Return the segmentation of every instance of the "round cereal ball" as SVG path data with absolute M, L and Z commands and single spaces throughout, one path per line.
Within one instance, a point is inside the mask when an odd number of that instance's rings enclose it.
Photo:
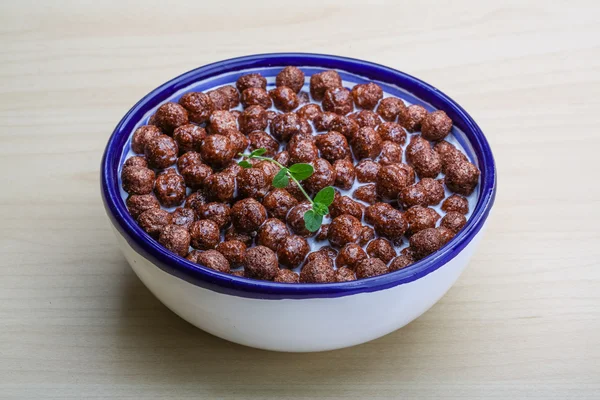
M 333 261 L 337 257 L 338 251 L 332 247 L 330 246 L 322 246 L 318 251 L 326 255 Z
M 180 256 L 185 257 L 188 253 L 190 242 L 190 235 L 185 227 L 171 224 L 164 227 L 160 233 L 158 241 L 168 250 Z
M 427 114 L 427 110 L 423 107 L 417 104 L 408 106 L 406 112 L 399 114 L 398 118 L 398 122 L 405 128 L 410 132 L 414 132 L 420 130 L 422 122 Z
M 405 255 L 401 255 L 393 259 L 389 266 L 389 272 L 392 272 L 405 268 L 413 263 L 414 263 L 414 259 L 412 259 L 412 257 Z
M 237 231 L 234 226 L 231 226 L 225 230 L 225 240 L 227 241 L 236 240 L 240 241 L 249 247 L 253 244 L 255 232 L 248 233 L 242 232 Z
M 417 184 L 422 188 L 424 193 L 427 204 L 431 206 L 439 204 L 445 197 L 445 193 L 443 184 L 441 181 L 430 178 L 422 178 Z
M 306 200 L 306 198 L 304 194 L 300 188 L 296 183 L 291 180 L 290 180 L 288 184 L 285 188 L 286 191 L 299 202 L 302 202 Z
M 255 87 L 253 88 L 248 88 L 242 92 L 242 103 L 244 107 L 257 106 L 267 109 L 271 107 L 272 103 L 271 97 L 270 97 L 268 92 L 264 89 Z
M 196 220 L 196 214 L 194 210 L 187 208 L 177 207 L 171 214 L 171 218 L 173 226 L 174 225 L 180 226 L 186 229 L 186 231 L 190 229 L 191 224 Z
M 326 90 L 333 88 L 338 88 L 342 87 L 342 80 L 340 76 L 336 71 L 332 70 L 328 70 L 315 74 L 313 74 L 310 79 L 310 93 L 313 99 L 317 101 L 323 100 Z
M 280 71 L 276 77 L 276 87 L 288 87 L 297 93 L 301 90 L 304 84 L 305 80 L 305 76 L 303 72 L 298 67 L 292 66 L 287 66 Z
M 208 202 L 206 195 L 202 192 L 200 191 L 199 191 L 191 193 L 186 199 L 185 202 L 184 207 L 187 208 L 191 209 L 198 214 L 200 207 Z
M 158 126 L 164 134 L 171 135 L 176 128 L 189 122 L 188 113 L 186 109 L 180 104 L 172 102 L 168 102 L 163 104 L 159 107 L 154 115 L 154 125 Z
M 156 126 L 152 125 L 145 125 L 137 128 L 133 135 L 131 142 L 131 147 L 134 152 L 138 154 L 144 154 L 146 145 L 150 140 L 161 135 L 162 135 L 162 131 Z
M 461 213 L 453 211 L 450 211 L 443 217 L 441 222 L 441 226 L 445 227 L 451 230 L 452 232 L 457 233 L 466 225 L 467 221 L 464 215 Z
M 442 243 L 442 245 L 444 245 L 450 241 L 455 235 L 455 233 L 451 230 L 443 226 L 441 226 L 436 228 L 440 235 Z
M 377 234 L 390 239 L 395 240 L 401 237 L 406 231 L 408 227 L 408 224 L 403 214 L 398 210 L 386 203 L 378 203 L 367 208 L 366 218 L 368 214 L 368 219 L 371 220 Z M 386 206 L 381 206 L 375 207 L 379 204 L 386 204 Z
M 154 192 L 160 204 L 168 208 L 182 204 L 186 196 L 186 186 L 183 177 L 177 173 L 174 169 L 170 169 L 158 175 L 154 185 Z
M 204 183 L 208 177 L 213 173 L 212 169 L 208 165 L 201 163 L 190 165 L 180 171 L 185 183 L 185 185 L 195 190 L 203 187 Z
M 305 201 L 293 207 L 289 212 L 286 217 L 287 223 L 295 234 L 305 237 L 313 236 L 316 232 L 311 232 L 306 228 L 304 219 L 304 215 L 307 211 L 312 209 L 312 206 L 309 202 Z
M 368 258 L 360 261 L 358 263 L 355 270 L 357 279 L 363 279 L 368 278 L 384 274 L 388 272 L 388 268 L 385 262 L 378 258 Z
M 290 159 L 290 163 L 294 164 L 299 163 L 309 163 L 317 159 L 318 155 L 318 150 L 316 146 L 313 141 L 307 140 L 295 140 L 290 142 L 288 146 L 288 151 Z
M 186 124 L 178 127 L 174 130 L 173 137 L 177 143 L 181 154 L 198 149 L 202 141 L 206 137 L 206 133 L 205 129 L 196 125 L 192 124 Z
M 227 85 L 207 93 L 215 105 L 215 110 L 226 110 L 237 107 L 239 104 L 239 93 L 236 88 L 230 85 Z
M 305 264 L 300 273 L 300 283 L 330 283 L 335 282 L 335 272 L 333 268 L 326 262 L 322 261 L 315 261 Z
M 453 145 L 445 141 L 441 141 L 435 145 L 434 149 L 440 156 L 442 163 L 442 172 L 446 173 L 448 168 L 452 165 L 458 164 L 462 162 L 468 162 L 467 157 L 459 150 Z
M 335 246 L 341 247 L 349 243 L 353 243 L 357 241 L 362 227 L 361 223 L 357 218 L 347 214 L 343 214 L 333 219 L 328 230 L 328 238 L 330 243 Z
M 204 266 L 211 269 L 224 273 L 230 273 L 230 266 L 228 261 L 225 256 L 216 250 L 211 249 L 202 252 L 198 252 L 196 258 L 196 263 Z
M 246 90 L 250 88 L 259 88 L 266 89 L 267 83 L 267 79 L 258 73 L 251 73 L 244 75 L 240 76 L 236 82 L 236 86 L 239 92 L 242 93 Z
M 311 163 L 314 169 L 313 173 L 310 177 L 303 181 L 305 189 L 312 193 L 316 193 L 325 187 L 334 185 L 336 180 L 336 174 L 335 170 L 331 164 L 327 161 L 321 158 L 318 158 Z
M 377 202 L 367 207 L 364 214 L 365 218 L 365 221 L 370 224 L 374 224 L 376 220 L 378 215 L 384 210 L 388 208 L 393 208 L 390 204 L 382 202 Z
M 272 280 L 277 276 L 279 269 L 277 257 L 275 253 L 270 249 L 264 246 L 259 245 L 246 250 L 245 263 L 245 272 L 247 277 L 255 279 L 266 280 Z
M 359 127 L 369 127 L 376 128 L 382 122 L 380 117 L 375 112 L 368 110 L 362 110 L 355 113 L 349 115 L 350 118 L 356 121 Z
M 379 158 L 379 163 L 383 165 L 394 164 L 398 164 L 402 162 L 403 149 L 399 144 L 391 141 L 383 141 L 382 145 L 382 149 Z
M 310 247 L 307 241 L 302 237 L 295 235 L 287 235 L 281 242 L 277 250 L 277 255 L 280 263 L 287 268 L 294 268 L 300 265 L 304 260 L 310 250 Z
M 289 112 L 296 108 L 299 104 L 299 100 L 295 92 L 291 88 L 284 86 L 280 86 L 268 92 L 270 96 L 273 101 L 275 108 L 284 112 Z
M 375 238 L 375 233 L 374 229 L 368 226 L 364 226 L 361 231 L 360 233 L 359 240 L 359 244 L 362 246 L 366 245 L 369 242 Z
M 372 182 L 376 182 L 378 174 L 381 168 L 380 164 L 372 160 L 365 159 L 358 162 L 355 168 L 358 182 L 363 183 Z
M 376 258 L 381 259 L 384 263 L 388 263 L 396 256 L 396 252 L 393 247 L 391 243 L 387 240 L 382 238 L 378 238 L 371 241 L 367 246 L 366 250 L 368 255 L 372 258 Z
M 272 158 L 280 164 L 287 167 L 288 166 L 290 165 L 289 157 L 289 153 L 287 150 L 280 152 L 275 156 Z
M 381 137 L 385 141 L 391 141 L 400 145 L 404 145 L 406 141 L 407 135 L 405 130 L 400 124 L 393 122 L 384 122 L 378 126 L 377 130 Z
M 267 217 L 266 211 L 263 205 L 253 198 L 246 198 L 235 203 L 231 209 L 231 216 L 234 227 L 241 232 L 249 232 L 256 231 L 265 221 Z
M 230 175 L 236 178 L 243 169 L 238 163 L 234 160 L 228 164 L 225 168 L 220 171 L 223 173 L 225 173 Z
M 323 158 L 330 162 L 351 157 L 350 147 L 349 146 L 346 137 L 335 131 L 330 131 L 327 133 L 316 136 L 315 141 L 315 145 L 319 150 L 322 158 Z
M 172 220 L 171 214 L 165 210 L 153 208 L 145 211 L 138 217 L 138 223 L 141 228 L 152 237 L 157 238 L 159 237 L 160 233 L 165 226 L 171 224 Z
M 370 110 L 373 110 L 377 104 L 383 97 L 383 91 L 381 87 L 374 83 L 370 82 L 368 83 L 355 85 L 352 90 L 352 94 L 357 107 Z
M 239 119 L 240 131 L 244 133 L 244 134 L 248 134 L 254 131 L 262 131 L 266 129 L 268 125 L 267 115 L 265 109 L 259 105 L 251 105 L 243 111 Z
M 246 149 L 250 143 L 249 139 L 238 130 L 228 130 L 223 133 L 223 136 L 227 137 L 230 141 L 232 145 L 235 154 L 243 153 Z M 237 165 L 237 163 L 232 163 L 229 165 Z
M 442 163 L 440 158 L 437 152 L 432 149 L 423 149 L 416 153 L 412 158 L 412 165 L 416 173 L 419 178 L 434 178 L 438 176 L 442 169 Z
M 315 115 L 313 121 L 315 128 L 318 132 L 327 131 L 331 130 L 333 123 L 338 117 L 337 113 L 329 112 L 321 112 Z M 300 111 L 298 114 L 300 115 Z
M 314 252 L 309 253 L 306 259 L 305 265 L 314 262 L 325 262 L 333 268 L 335 257 L 337 256 L 337 252 L 335 253 L 330 253 L 327 248 L 324 247 Z M 332 250 L 332 248 L 328 248 Z
M 359 159 L 368 158 L 375 158 L 380 154 L 382 146 L 382 140 L 378 133 L 372 127 L 364 127 L 359 129 L 351 140 L 354 156 Z
M 354 107 L 350 91 L 342 87 L 335 88 L 331 88 L 325 91 L 322 106 L 324 110 L 329 112 L 333 112 L 340 115 L 344 115 L 349 113 L 353 111 Z
M 262 148 L 266 150 L 265 156 L 271 157 L 275 155 L 279 148 L 279 142 L 274 138 L 270 135 L 263 131 L 253 131 L 247 136 L 250 142 L 249 149 L 251 151 Z
M 285 114 L 280 114 L 273 118 L 270 125 L 270 133 L 278 140 L 283 141 L 287 141 L 297 134 L 302 133 L 312 133 L 312 128 L 308 122 L 295 113 L 283 113 Z
M 191 165 L 196 164 L 201 164 L 202 160 L 201 156 L 198 152 L 192 151 L 190 151 L 180 156 L 177 161 L 177 167 L 179 171 L 180 171 L 186 168 Z
M 279 269 L 274 279 L 274 282 L 283 283 L 299 283 L 299 276 L 297 273 L 287 269 Z
M 336 119 L 333 120 L 329 129 L 327 130 L 334 130 L 339 132 L 343 135 L 350 141 L 352 140 L 360 128 L 357 122 L 351 118 L 347 116 L 342 116 L 338 115 Z
M 280 112 L 272 110 L 267 110 L 267 118 L 269 122 L 270 124 L 276 116 L 281 114 Z
M 336 178 L 334 184 L 335 186 L 345 190 L 351 189 L 353 185 L 356 178 L 356 173 L 353 162 L 348 159 L 338 159 L 333 164 L 333 168 L 335 172 Z
M 355 273 L 351 270 L 345 267 L 344 267 L 337 269 L 335 272 L 335 278 L 336 282 L 347 282 L 356 280 L 356 278 Z
M 192 92 L 184 94 L 180 99 L 178 103 L 187 110 L 190 121 L 197 124 L 201 124 L 207 121 L 214 110 L 215 109 L 212 101 L 208 95 L 200 92 Z
M 329 224 L 323 224 L 319 229 L 317 234 L 316 236 L 316 240 L 318 241 L 322 241 L 327 239 L 328 230 L 329 228 Z
M 454 194 L 447 198 L 446 198 L 442 204 L 441 208 L 444 212 L 448 212 L 453 211 L 458 212 L 464 215 L 468 214 L 469 210 L 469 206 L 468 201 L 465 197 L 458 195 Z
M 290 234 L 285 223 L 278 219 L 272 218 L 268 218 L 257 231 L 257 242 L 258 244 L 269 248 L 274 251 L 277 251 L 284 239 L 290 235 Z
M 231 112 L 223 110 L 216 110 L 210 115 L 207 127 L 208 133 L 213 134 L 221 134 L 227 130 L 232 129 L 238 129 L 237 119 Z
M 418 152 L 425 150 L 431 150 L 431 144 L 421 136 L 416 135 L 411 137 L 410 141 L 406 149 L 406 158 L 409 163 L 413 163 L 415 157 Z
M 145 150 L 145 156 L 150 167 L 158 169 L 163 169 L 171 166 L 176 163 L 179 152 L 179 147 L 174 139 L 166 135 L 160 135 L 149 140 L 146 145 Z
M 449 166 L 446 171 L 445 181 L 446 185 L 451 191 L 468 197 L 474 190 L 478 183 L 480 172 L 478 168 L 473 164 L 469 162 L 459 162 Z
M 148 168 L 148 164 L 144 156 L 131 156 L 133 157 L 129 157 L 125 162 L 124 161 L 123 168 L 131 166 L 142 167 Z
M 191 244 L 194 248 L 203 250 L 214 249 L 220 240 L 220 235 L 219 226 L 213 220 L 200 220 L 192 223 L 189 229 L 191 237 Z
M 216 250 L 222 254 L 229 262 L 230 266 L 235 267 L 241 266 L 244 264 L 247 246 L 244 243 L 238 240 L 231 240 L 222 242 L 217 245 Z
M 298 204 L 298 200 L 291 196 L 287 190 L 280 188 L 275 188 L 268 193 L 264 198 L 262 203 L 267 211 L 269 217 L 278 219 L 285 221 L 287 215 L 291 208 L 292 208 Z
M 422 230 L 429 228 L 434 228 L 437 221 L 440 217 L 435 210 L 420 205 L 416 205 L 411 207 L 406 211 L 404 215 L 409 225 L 409 229 L 406 233 L 411 235 Z
M 160 205 L 157 199 L 151 194 L 145 194 L 143 195 L 132 195 L 128 197 L 126 201 L 126 205 L 131 216 L 136 219 L 144 212 L 151 209 L 159 209 Z
M 317 117 L 317 116 L 323 112 L 321 108 L 318 104 L 311 103 L 303 106 L 296 112 L 298 116 L 308 121 L 314 121 Z
M 402 188 L 399 194 L 398 199 L 398 203 L 405 209 L 418 205 L 424 206 L 425 207 L 429 205 L 428 198 L 422 185 L 421 186 L 419 183 Z
M 401 99 L 394 97 L 389 97 L 381 100 L 379 105 L 376 111 L 384 120 L 393 122 L 401 114 L 406 113 L 407 107 Z
M 230 140 L 225 136 L 218 134 L 213 134 L 205 138 L 201 145 L 200 152 L 202 158 L 207 164 L 218 167 L 220 166 L 224 166 L 230 162 L 235 155 L 233 147 Z
M 315 143 L 315 137 L 309 132 L 299 132 L 292 136 L 289 140 L 287 146 L 288 152 L 290 147 L 298 142 L 303 141 L 308 141 L 312 143 Z
M 121 176 L 123 190 L 132 195 L 142 195 L 151 193 L 154 185 L 155 175 L 154 171 L 148 168 L 135 166 L 130 166 L 122 169 Z
M 342 195 L 336 192 L 333 201 L 329 207 L 329 210 L 331 218 L 335 218 L 341 215 L 346 214 L 350 215 L 354 217 L 359 220 L 361 220 L 363 216 L 364 206 L 347 196 Z
M 273 179 L 280 169 L 280 167 L 274 163 L 269 160 L 263 160 L 253 164 L 253 168 L 261 170 L 265 174 L 268 184 L 270 185 Z
M 444 111 L 439 110 L 428 114 L 423 120 L 421 129 L 422 135 L 425 139 L 432 141 L 439 141 L 444 139 L 450 132 L 452 128 L 452 121 L 447 115 Z
M 218 202 L 209 202 L 211 203 L 204 204 L 200 206 L 198 211 L 197 216 L 199 220 L 206 219 L 215 222 L 220 229 L 223 228 L 229 224 L 231 220 L 230 212 L 230 208 L 227 204 Z
M 368 258 L 366 253 L 361 246 L 355 243 L 349 243 L 344 246 L 340 251 L 337 256 L 335 261 L 337 268 L 345 267 L 354 270 L 356 267 L 359 261 Z
M 414 172 L 411 167 L 405 164 L 391 164 L 389 165 L 384 165 L 377 174 L 376 187 L 378 195 L 385 199 L 396 199 L 402 189 L 410 185 L 414 182 Z
M 410 246 L 414 253 L 414 255 L 417 260 L 421 259 L 433 253 L 439 249 L 442 245 L 442 239 L 439 231 L 434 228 L 428 228 L 416 233 L 410 237 Z
M 228 173 L 214 173 L 207 177 L 204 183 L 204 189 L 206 194 L 212 201 L 229 202 L 234 199 L 235 187 L 235 177 Z
M 267 177 L 262 169 L 254 168 L 245 168 L 238 174 L 237 181 L 238 196 L 242 198 L 245 197 L 251 197 L 260 200 L 266 195 L 270 187 L 270 182 L 268 182 Z
M 360 187 L 356 189 L 353 193 L 353 198 L 364 202 L 368 204 L 374 204 L 382 200 L 380 198 L 377 194 L 376 185 L 374 184 L 368 184 Z

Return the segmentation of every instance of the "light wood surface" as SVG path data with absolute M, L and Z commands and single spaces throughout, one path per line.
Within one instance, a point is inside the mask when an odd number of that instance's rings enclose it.
M 41 2 L 7 1 L 0 3 L 0 298 L 0 398 L 33 399 L 127 398 L 294 399 L 491 398 L 600 399 L 600 186 L 598 180 L 600 85 L 600 6 L 594 1 L 485 2 L 481 1 L 424 2 L 300 1 L 288 4 L 234 1 L 121 2 Z M 433 84 L 458 101 L 478 121 L 492 145 L 498 165 L 499 191 L 486 235 L 464 275 L 440 302 L 411 325 L 373 342 L 345 350 L 314 354 L 280 354 L 247 348 L 220 340 L 189 325 L 160 304 L 134 275 L 118 249 L 99 197 L 99 167 L 102 150 L 115 124 L 136 101 L 159 84 L 194 67 L 233 56 L 274 51 L 322 52 L 362 58 L 398 68 Z

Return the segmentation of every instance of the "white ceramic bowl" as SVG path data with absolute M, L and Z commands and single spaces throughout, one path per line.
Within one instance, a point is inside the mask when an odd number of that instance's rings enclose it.
M 150 93 L 134 106 L 118 124 L 109 141 L 102 161 L 101 178 L 103 200 L 122 251 L 135 272 L 152 293 L 174 312 L 197 327 L 222 338 L 248 346 L 276 351 L 305 352 L 337 349 L 370 341 L 404 326 L 422 314 L 440 299 L 456 280 L 467 264 L 482 235 L 487 217 L 493 204 L 496 190 L 496 175 L 493 157 L 487 141 L 478 126 L 460 106 L 435 88 L 411 76 L 384 66 L 359 60 L 326 55 L 286 53 L 247 56 L 211 64 L 186 73 L 166 83 Z M 327 69 L 337 69 L 345 81 L 355 83 L 377 81 L 385 91 L 427 108 L 444 110 L 454 122 L 453 134 L 481 171 L 477 203 L 465 227 L 439 251 L 402 270 L 367 279 L 343 283 L 319 284 L 285 284 L 247 279 L 218 272 L 190 262 L 168 251 L 142 231 L 128 213 L 120 192 L 119 175 L 120 167 L 126 155 L 131 133 L 136 127 L 145 123 L 159 105 L 192 90 L 204 91 L 213 87 L 235 82 L 239 76 L 252 71 L 273 78 L 282 67 L 289 65 L 300 66 L 308 75 Z

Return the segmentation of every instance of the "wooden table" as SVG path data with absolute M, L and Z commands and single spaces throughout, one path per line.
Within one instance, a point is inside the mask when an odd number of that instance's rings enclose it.
M 448 5 L 400 2 L 383 3 L 304 1 L 273 9 L 256 2 L 156 2 L 3 2 L 0 6 L 0 382 L 0 398 L 35 399 L 127 398 L 136 399 L 180 398 L 247 399 L 537 398 L 541 399 L 600 398 L 600 186 L 598 182 L 600 142 L 600 8 L 597 2 L 513 2 L 492 6 L 476 1 L 452 1 Z M 487 234 L 469 267 L 449 293 L 431 310 L 405 328 L 373 342 L 345 350 L 314 354 L 281 354 L 250 349 L 221 340 L 190 326 L 159 303 L 134 275 L 118 249 L 99 197 L 99 167 L 102 150 L 115 124 L 132 105 L 155 86 L 187 70 L 217 60 L 246 54 L 277 51 L 321 52 L 361 58 L 392 66 L 424 79 L 452 96 L 478 121 L 493 146 L 498 166 L 499 192 Z

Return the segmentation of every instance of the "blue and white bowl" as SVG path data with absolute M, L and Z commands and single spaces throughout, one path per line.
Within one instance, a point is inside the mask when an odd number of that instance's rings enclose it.
M 121 249 L 134 271 L 155 296 L 179 316 L 203 330 L 220 337 L 243 345 L 276 351 L 305 352 L 337 349 L 370 341 L 402 327 L 421 315 L 441 298 L 457 279 L 469 261 L 480 239 L 496 194 L 496 174 L 493 156 L 487 141 L 477 124 L 458 104 L 430 85 L 402 72 L 377 64 L 360 60 L 327 55 L 295 53 L 279 53 L 247 56 L 218 62 L 188 72 L 160 86 L 141 99 L 119 122 L 108 142 L 101 165 L 101 183 L 103 200 Z M 189 91 L 203 91 L 226 84 L 234 84 L 238 77 L 249 72 L 259 72 L 272 81 L 281 68 L 289 65 L 300 66 L 308 76 L 326 69 L 337 69 L 345 82 L 353 84 L 375 81 L 388 93 L 429 109 L 443 109 L 454 122 L 453 135 L 481 171 L 476 203 L 465 227 L 439 251 L 402 270 L 372 278 L 342 283 L 318 284 L 288 284 L 247 279 L 219 272 L 193 263 L 168 251 L 145 233 L 128 213 L 119 184 L 120 167 L 128 153 L 130 136 L 137 126 L 145 124 L 158 106 Z

